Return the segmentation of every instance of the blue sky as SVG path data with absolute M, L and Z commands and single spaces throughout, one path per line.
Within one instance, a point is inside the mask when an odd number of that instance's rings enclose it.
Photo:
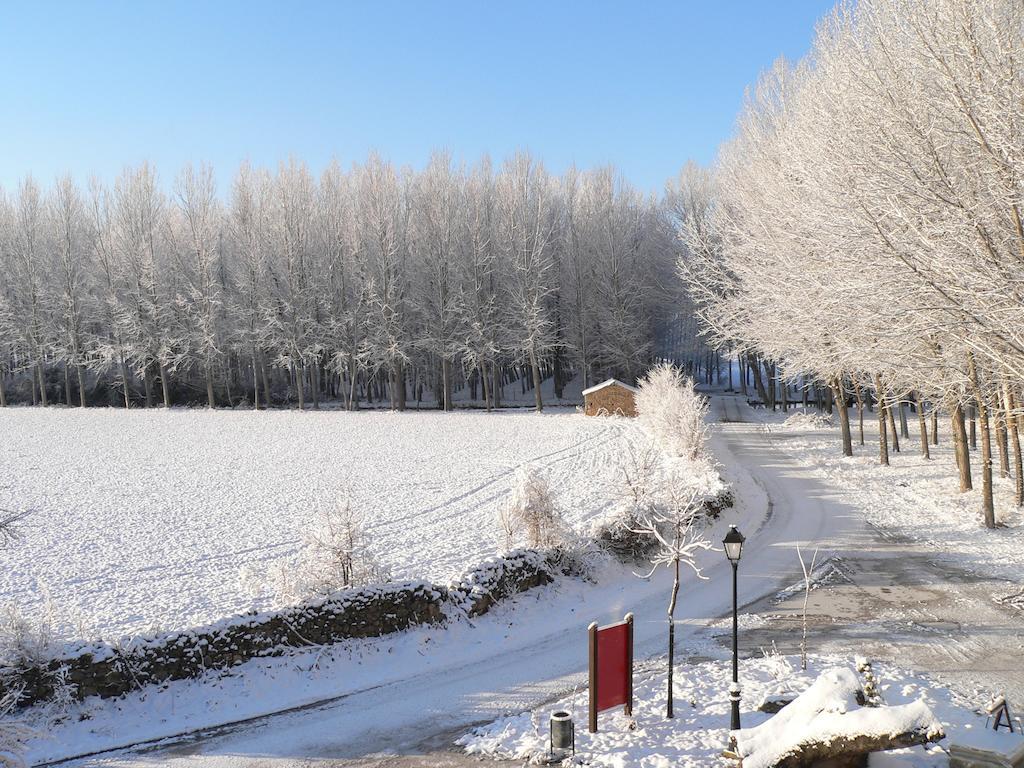
M 400 164 L 423 165 L 432 148 L 444 148 L 470 160 L 488 151 L 496 161 L 520 147 L 529 147 L 556 172 L 573 162 L 585 168 L 614 162 L 629 180 L 646 190 L 657 190 L 689 158 L 710 163 L 720 142 L 729 135 L 746 86 L 779 55 L 798 57 L 808 49 L 816 20 L 832 6 L 832 0 L 777 0 L 722 2 L 484 2 L 166 2 L 81 0 L 67 3 L 11 2 L 0 9 L 0 185 L 10 188 L 29 171 L 45 184 L 66 170 L 82 180 L 94 173 L 109 181 L 126 165 L 151 160 L 167 180 L 188 160 L 212 162 L 223 189 L 242 159 L 272 165 L 292 154 L 319 170 L 335 155 L 345 165 L 374 149 Z

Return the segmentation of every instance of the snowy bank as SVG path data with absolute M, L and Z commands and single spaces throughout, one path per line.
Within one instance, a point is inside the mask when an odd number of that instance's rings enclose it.
M 647 662 L 638 667 L 634 687 L 634 718 L 626 718 L 619 709 L 601 713 L 598 734 L 586 732 L 587 689 L 532 711 L 514 714 L 477 728 L 458 739 L 468 753 L 498 758 L 542 762 L 548 758 L 548 717 L 560 708 L 571 712 L 576 722 L 576 757 L 568 763 L 605 768 L 664 768 L 668 766 L 698 768 L 727 763 L 721 757 L 728 744 L 730 664 L 726 659 L 676 665 L 675 678 L 676 719 L 664 718 L 666 701 L 664 660 Z M 984 730 L 985 719 L 955 693 L 931 679 L 892 666 L 875 664 L 881 694 L 887 706 L 858 708 L 855 692 L 860 687 L 856 674 L 849 667 L 851 658 L 811 656 L 808 672 L 801 672 L 798 658 L 771 655 L 742 661 L 740 670 L 743 700 L 743 721 L 749 727 L 739 733 L 741 744 L 777 747 L 772 752 L 776 759 L 807 730 L 767 727 L 772 715 L 749 709 L 765 700 L 783 697 L 796 700 L 774 717 L 807 715 L 811 710 L 819 710 L 819 735 L 845 732 L 834 723 L 852 716 L 852 726 L 882 733 L 902 729 L 919 728 L 935 737 L 944 730 L 953 742 Z M 940 746 L 902 748 L 885 754 L 886 766 L 945 768 L 949 759 Z M 744 758 L 744 768 L 774 764 L 760 758 Z M 846 666 L 830 679 L 827 675 L 838 665 Z M 820 673 L 826 672 L 825 682 L 814 683 Z

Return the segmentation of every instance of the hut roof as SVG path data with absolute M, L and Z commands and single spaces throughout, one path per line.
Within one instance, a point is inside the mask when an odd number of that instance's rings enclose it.
M 616 385 L 634 393 L 637 392 L 637 388 L 613 378 L 612 378 L 583 390 L 581 395 L 585 396 L 612 385 Z

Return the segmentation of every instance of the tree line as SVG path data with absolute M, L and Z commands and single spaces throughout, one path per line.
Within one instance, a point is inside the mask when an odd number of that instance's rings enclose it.
M 681 266 L 696 297 L 704 327 L 715 344 L 739 353 L 766 403 L 768 382 L 808 380 L 828 388 L 838 409 L 844 454 L 854 454 L 848 406 L 857 401 L 862 423 L 865 400 L 878 402 L 879 462 L 887 465 L 898 444 L 897 425 L 908 402 L 916 412 L 923 455 L 937 438 L 939 410 L 948 418 L 962 491 L 973 485 L 966 421 L 980 430 L 983 519 L 987 526 L 996 526 L 992 487 L 996 450 L 1001 474 L 1016 479 L 1016 504 L 1024 503 L 1021 447 L 1024 355 L 1024 6 L 1017 0 L 862 0 L 854 5 L 842 3 L 820 23 L 810 54 L 798 62 L 779 61 L 750 92 L 733 137 L 722 149 L 714 169 L 687 167 L 672 187 L 688 245 Z
M 609 374 L 632 380 L 647 368 L 660 319 L 677 300 L 680 288 L 674 265 L 679 253 L 672 216 L 662 200 L 639 193 L 612 167 L 553 175 L 529 153 L 519 152 L 494 169 L 486 157 L 469 167 L 438 151 L 422 171 L 398 168 L 375 154 L 345 170 L 335 161 L 317 177 L 300 161 L 283 162 L 275 171 L 242 164 L 222 199 L 209 166 L 186 166 L 166 189 L 150 165 L 127 169 L 110 186 L 93 179 L 84 190 L 66 176 L 44 191 L 31 176 L 0 198 L 0 405 L 15 402 L 154 406 L 193 403 L 217 406 L 341 403 L 348 409 L 367 401 L 385 401 L 398 410 L 426 396 L 448 411 L 459 388 L 488 408 L 501 406 L 501 385 L 519 378 L 542 409 L 541 382 L 552 378 L 556 398 L 576 374 L 586 385 Z

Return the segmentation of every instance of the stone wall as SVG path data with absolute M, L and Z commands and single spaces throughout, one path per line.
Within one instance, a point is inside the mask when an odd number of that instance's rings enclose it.
M 518 550 L 501 557 L 493 558 L 470 570 L 452 585 L 440 586 L 421 581 L 389 583 L 345 590 L 328 597 L 271 612 L 245 614 L 201 628 L 137 638 L 122 646 L 102 642 L 80 647 L 60 658 L 0 671 L 0 695 L 21 688 L 20 706 L 28 706 L 51 699 L 59 686 L 79 700 L 89 696 L 116 697 L 146 685 L 201 676 L 204 672 L 239 665 L 251 659 L 281 655 L 305 647 L 313 647 L 355 638 L 377 637 L 417 626 L 439 624 L 453 618 L 481 616 L 502 600 L 551 581 L 566 569 L 565 553 Z
M 200 676 L 207 671 L 233 667 L 252 659 L 277 656 L 300 649 L 339 642 L 347 639 L 376 637 L 420 626 L 485 615 L 498 603 L 530 589 L 550 583 L 559 575 L 580 575 L 584 568 L 574 551 L 559 548 L 545 551 L 520 549 L 486 561 L 468 571 L 451 584 L 442 586 L 423 581 L 409 581 L 354 588 L 272 612 L 245 614 L 195 629 L 138 637 L 122 645 L 100 642 L 69 648 L 61 657 L 0 668 L 0 696 L 20 688 L 19 706 L 25 707 L 52 699 L 59 688 L 74 698 L 120 696 L 144 686 Z M 723 495 L 708 502 L 707 515 L 714 516 L 731 502 L 731 496 Z

